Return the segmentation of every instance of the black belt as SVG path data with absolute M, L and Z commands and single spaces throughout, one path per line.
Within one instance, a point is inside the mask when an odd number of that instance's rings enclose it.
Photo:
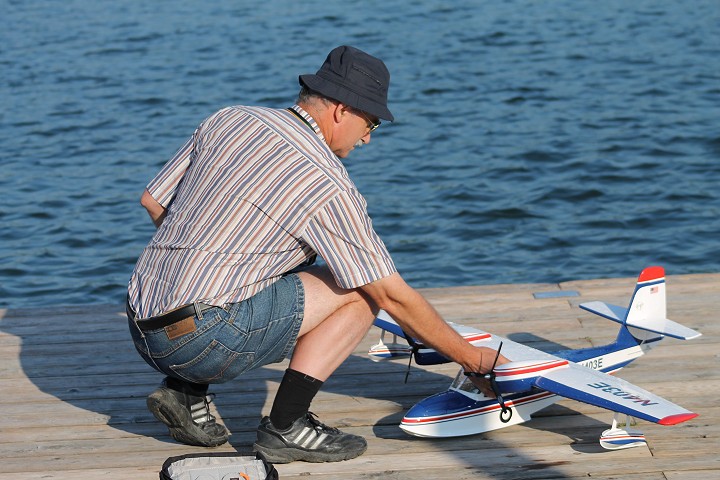
M 148 331 L 160 329 L 176 323 L 189 317 L 192 317 L 216 306 L 200 303 L 195 303 L 182 306 L 161 315 L 135 320 L 141 331 Z M 128 303 L 128 310 L 134 313 Z

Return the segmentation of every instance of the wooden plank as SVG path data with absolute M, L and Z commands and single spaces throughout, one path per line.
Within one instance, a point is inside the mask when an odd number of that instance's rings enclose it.
M 90 467 L 81 469 L 69 470 L 51 470 L 44 472 L 39 476 L 37 472 L 6 472 L 2 475 L 3 480 L 36 480 L 41 477 L 44 480 L 95 480 L 105 478 L 111 479 L 144 480 L 157 480 L 160 468 L 154 467 L 142 467 L 126 466 L 128 467 L 108 468 L 94 468 Z
M 665 478 L 668 480 L 707 480 L 720 478 L 720 469 L 701 469 L 703 470 L 690 471 L 686 470 L 684 471 L 678 470 L 664 471 Z
M 529 446 L 519 451 L 513 448 L 484 450 L 480 452 L 465 450 L 461 451 L 439 450 L 432 453 L 386 453 L 380 456 L 368 454 L 351 461 L 327 465 L 321 470 L 328 476 L 333 474 L 338 478 L 354 478 L 354 472 L 384 474 L 397 468 L 420 475 L 427 469 L 445 470 L 448 478 L 454 478 L 457 471 L 471 471 L 478 478 L 585 478 L 599 474 L 603 476 L 637 474 L 646 474 L 669 469 L 694 469 L 709 464 L 716 469 L 720 466 L 720 459 L 707 460 L 685 455 L 668 459 L 656 459 L 643 449 L 629 449 L 600 454 L 566 446 Z M 282 478 L 304 475 L 313 471 L 305 464 L 298 462 L 277 467 Z

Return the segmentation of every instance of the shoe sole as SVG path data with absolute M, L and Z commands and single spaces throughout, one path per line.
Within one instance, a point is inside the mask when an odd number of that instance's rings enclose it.
M 325 453 L 288 447 L 278 448 L 267 448 L 255 443 L 253 446 L 254 450 L 261 453 L 270 464 L 278 464 L 289 463 L 295 461 L 303 461 L 313 463 L 335 462 L 347 460 L 358 457 L 366 451 L 367 446 L 359 450 L 349 451 L 334 453 Z
M 196 446 L 211 447 L 217 447 L 227 442 L 227 437 L 215 438 L 209 436 L 198 427 L 192 420 L 189 413 L 183 406 L 178 403 L 176 398 L 171 394 L 161 389 L 149 395 L 147 399 L 147 407 L 157 420 L 161 421 L 169 428 L 170 434 L 174 439 L 184 444 Z

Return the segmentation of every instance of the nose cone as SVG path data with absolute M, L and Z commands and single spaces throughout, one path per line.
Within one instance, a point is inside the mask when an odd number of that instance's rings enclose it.
M 482 400 L 475 400 L 454 390 L 447 391 L 428 397 L 416 404 L 407 412 L 400 425 L 401 429 L 410 435 L 425 437 L 450 437 L 478 433 L 478 426 L 475 417 L 478 413 L 482 414 L 482 407 L 491 404 L 497 405 L 496 401 L 482 397 Z

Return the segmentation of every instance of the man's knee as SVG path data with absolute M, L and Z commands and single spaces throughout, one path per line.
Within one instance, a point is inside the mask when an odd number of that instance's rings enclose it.
M 303 284 L 305 295 L 303 330 L 305 332 L 312 329 L 327 319 L 337 315 L 345 315 L 356 320 L 366 318 L 371 322 L 377 312 L 378 308 L 372 300 L 359 289 L 343 289 L 337 285 L 331 273 L 327 267 L 313 267 L 298 274 Z
M 370 296 L 360 289 L 356 289 L 356 291 L 361 297 L 370 310 L 373 319 L 376 317 L 380 310 L 380 308 Z

